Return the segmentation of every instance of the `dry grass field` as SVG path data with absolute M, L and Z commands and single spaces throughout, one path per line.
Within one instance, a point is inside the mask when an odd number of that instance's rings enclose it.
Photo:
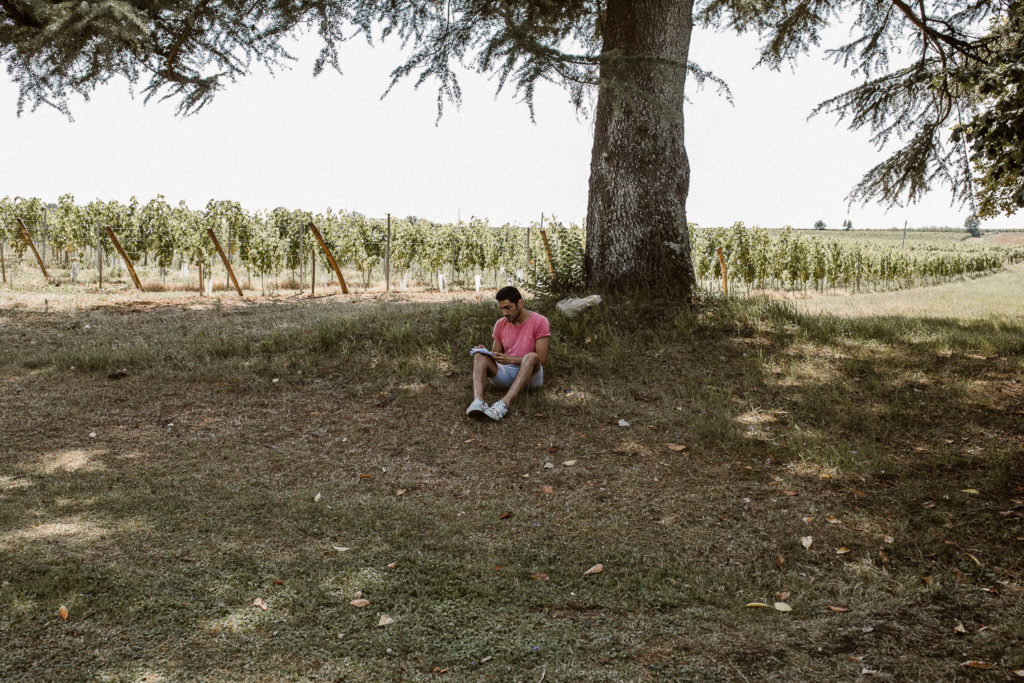
M 553 346 L 545 388 L 514 403 L 509 418 L 498 424 L 469 421 L 470 345 L 487 342 L 497 311 L 494 302 L 410 296 L 195 298 L 181 293 L 0 293 L 0 680 L 704 680 L 1013 680 L 1024 667 L 1024 328 L 1019 270 L 923 291 L 787 301 L 710 299 L 687 305 L 617 302 L 569 321 L 538 301 L 553 323 Z

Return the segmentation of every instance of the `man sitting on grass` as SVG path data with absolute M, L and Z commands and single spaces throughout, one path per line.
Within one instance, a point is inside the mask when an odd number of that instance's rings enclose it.
M 550 328 L 548 319 L 543 315 L 528 310 L 524 307 L 521 293 L 514 287 L 508 286 L 499 290 L 495 295 L 503 316 L 495 324 L 493 331 L 494 342 L 491 351 L 480 345 L 471 351 L 474 357 L 473 381 L 474 399 L 466 412 L 471 418 L 484 416 L 498 422 L 507 414 L 509 405 L 524 388 L 537 389 L 543 384 L 543 365 L 546 361 L 550 345 Z M 483 399 L 487 378 L 498 387 L 507 390 L 502 398 L 489 407 Z

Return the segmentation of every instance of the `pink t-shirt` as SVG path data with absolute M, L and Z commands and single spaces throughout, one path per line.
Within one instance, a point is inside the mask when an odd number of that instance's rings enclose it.
M 514 326 L 503 317 L 496 321 L 493 332 L 493 338 L 501 343 L 506 355 L 520 357 L 535 350 L 537 339 L 550 336 L 550 327 L 548 319 L 544 316 L 536 312 L 530 312 L 529 317 L 523 322 Z

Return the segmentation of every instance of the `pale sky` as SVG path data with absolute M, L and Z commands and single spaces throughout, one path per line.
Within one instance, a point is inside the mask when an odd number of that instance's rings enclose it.
M 318 42 L 305 36 L 292 51 L 299 59 L 292 68 L 272 76 L 262 69 L 222 91 L 209 106 L 189 118 L 175 118 L 173 104 L 133 100 L 124 81 L 103 85 L 88 102 L 72 101 L 73 121 L 45 107 L 16 117 L 17 88 L 0 74 L 0 195 L 38 196 L 49 202 L 68 192 L 81 204 L 96 199 L 125 201 L 134 194 L 143 202 L 159 194 L 201 209 L 210 198 L 235 200 L 251 210 L 276 208 L 355 210 L 370 216 L 414 215 L 442 222 L 481 216 L 494 224 L 527 222 L 552 215 L 571 223 L 585 218 L 592 135 L 591 121 L 575 113 L 565 92 L 553 85 L 537 90 L 535 124 L 510 90 L 495 97 L 495 79 L 468 72 L 462 79 L 462 109 L 449 106 L 436 126 L 436 89 L 428 83 L 415 91 L 412 80 L 400 83 L 384 100 L 379 99 L 399 58 L 396 46 L 353 40 L 342 48 L 343 75 L 328 70 L 316 78 L 310 76 Z M 887 211 L 875 205 L 847 207 L 845 196 L 864 172 L 883 157 L 868 144 L 866 132 L 851 133 L 829 116 L 805 120 L 814 105 L 855 83 L 844 71 L 815 55 L 801 59 L 794 73 L 754 69 L 756 46 L 752 39 L 696 30 L 690 57 L 731 84 L 734 107 L 709 89 L 699 93 L 690 85 L 684 132 L 692 170 L 687 218 L 703 226 L 729 225 L 740 219 L 749 226 L 810 228 L 818 218 L 837 229 L 848 216 L 857 228 L 945 225 L 961 227 L 968 211 L 950 207 L 948 190 L 939 187 L 917 206 Z M 1024 227 L 1020 215 L 983 222 L 983 228 Z

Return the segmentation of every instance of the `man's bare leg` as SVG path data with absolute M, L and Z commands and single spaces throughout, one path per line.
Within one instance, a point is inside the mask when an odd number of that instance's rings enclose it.
M 497 366 L 495 361 L 490 357 L 485 354 L 477 353 L 474 357 L 473 380 L 474 398 L 482 400 L 484 396 L 485 389 L 488 376 L 494 376 L 497 372 Z
M 535 352 L 531 352 L 524 355 L 520 365 L 520 369 L 515 379 L 501 400 L 508 407 L 515 398 L 530 382 L 534 373 L 538 366 L 539 358 Z

